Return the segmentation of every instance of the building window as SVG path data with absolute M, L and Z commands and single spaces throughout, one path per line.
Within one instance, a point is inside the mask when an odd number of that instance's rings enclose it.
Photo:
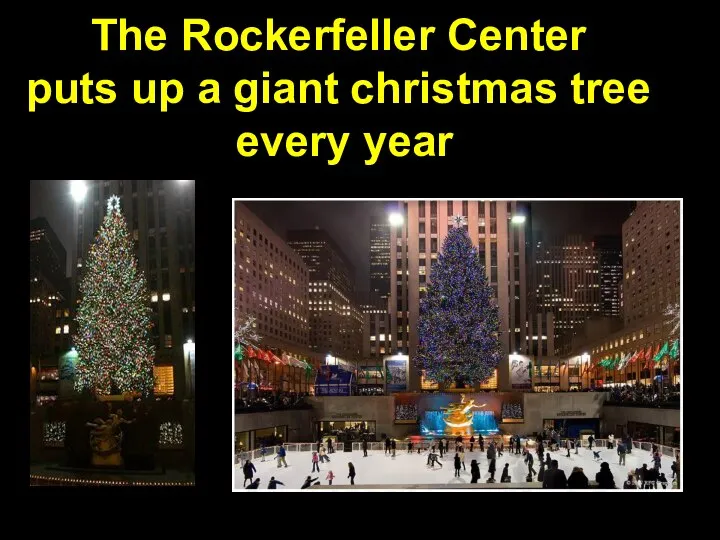
M 163 301 L 168 302 L 166 301 L 170 301 L 170 293 L 164 293 L 162 296 Z
M 155 303 L 158 302 L 158 294 L 156 293 L 152 293 L 151 296 L 151 302 Z
M 55 333 L 57 334 L 61 334 L 61 327 L 56 327 L 56 329 Z
M 436 238 L 432 238 L 431 241 L 431 252 L 433 253 L 437 253 L 438 249 L 438 239 Z
M 432 220 L 431 223 L 431 234 L 437 234 L 437 222 L 436 220 Z
M 496 212 L 496 208 L 497 204 L 495 201 L 491 201 L 493 202 L 490 202 L 490 218 L 495 218 L 497 217 Z
M 419 251 L 421 252 L 425 252 L 426 250 L 426 245 L 425 238 L 421 238 L 420 240 L 419 238 Z
M 174 394 L 174 375 L 172 366 L 156 366 L 153 368 L 154 376 L 154 394 L 157 396 L 168 396 Z
M 462 201 L 462 215 L 466 217 L 468 217 L 469 216 L 468 201 Z
M 420 222 L 419 225 L 419 234 L 425 234 L 425 222 Z
M 479 218 L 484 218 L 485 216 L 485 202 L 483 201 L 478 201 L 478 210 Z
M 418 207 L 419 217 L 421 218 L 425 218 L 425 201 L 419 201 L 418 203 Z
M 437 216 L 437 201 L 431 201 L 430 206 L 431 204 L 431 218 L 436 218 Z
M 63 326 L 63 333 L 65 334 L 69 334 L 69 324 L 68 326 L 67 324 Z
M 453 216 L 453 201 L 447 201 L 447 216 L 449 217 Z
M 172 335 L 170 334 L 165 334 L 164 339 L 164 347 L 167 348 L 172 348 Z

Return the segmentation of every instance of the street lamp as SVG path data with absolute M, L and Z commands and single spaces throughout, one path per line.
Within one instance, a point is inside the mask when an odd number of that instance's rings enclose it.
M 526 216 L 522 215 L 514 215 L 511 220 L 512 224 L 517 225 L 524 225 L 526 222 Z
M 71 180 L 70 183 L 70 192 L 72 196 L 76 203 L 82 202 L 87 192 L 87 187 L 84 181 L 80 180 Z
M 397 212 L 396 212 L 389 214 L 389 222 L 391 226 L 396 227 L 402 226 L 404 223 L 404 219 L 403 215 Z

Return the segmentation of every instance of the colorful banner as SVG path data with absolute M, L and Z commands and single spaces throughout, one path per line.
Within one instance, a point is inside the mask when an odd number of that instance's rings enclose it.
M 531 372 L 532 374 L 532 360 L 528 357 L 514 354 L 509 356 L 510 370 L 510 376 L 511 388 L 514 390 L 530 390 L 532 387 Z
M 398 392 L 405 392 L 408 388 L 408 357 L 404 355 L 398 355 L 393 357 L 389 357 L 385 359 L 386 385 L 386 390 L 391 393 Z

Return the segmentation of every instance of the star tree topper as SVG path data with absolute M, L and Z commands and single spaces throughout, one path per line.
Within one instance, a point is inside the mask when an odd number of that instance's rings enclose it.
M 115 211 L 120 211 L 120 199 L 118 196 L 114 195 L 108 199 L 107 209 L 107 213 L 109 214 Z
M 466 217 L 461 215 L 456 215 L 451 218 L 451 220 L 452 224 L 456 227 L 458 228 L 462 228 L 463 226 L 467 225 L 468 222 Z

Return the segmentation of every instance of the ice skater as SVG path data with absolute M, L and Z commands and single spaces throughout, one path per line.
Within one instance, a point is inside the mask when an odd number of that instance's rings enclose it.
M 313 451 L 312 456 L 312 463 L 313 467 L 311 473 L 314 473 L 317 469 L 317 472 L 320 472 L 319 465 L 319 460 L 318 453 Z
M 396 440 L 394 438 L 391 440 L 391 444 L 392 456 L 393 458 L 396 457 Z
M 460 461 L 462 465 L 463 471 L 466 471 L 465 462 L 465 454 L 463 446 L 461 444 L 460 448 L 460 452 L 458 454 L 460 458 Z
M 354 466 L 350 461 L 348 464 L 348 468 L 349 472 L 348 477 L 350 480 L 351 485 L 354 485 L 354 479 L 356 475 L 356 472 Z
M 448 453 L 449 451 L 449 444 L 450 444 L 449 440 L 445 439 L 444 440 L 444 444 L 445 448 L 444 449 L 445 453 Z
M 281 468 L 282 465 L 284 465 L 286 469 L 288 466 L 286 462 L 285 455 L 286 457 L 286 450 L 282 443 L 280 443 L 277 453 L 276 458 L 278 463 L 277 468 Z
M 571 457 L 570 452 L 572 444 L 571 439 L 567 438 L 569 439 L 566 439 L 566 447 L 567 453 L 566 457 L 569 458 Z
M 335 449 L 334 448 L 332 439 L 328 438 L 327 440 L 327 444 L 328 454 L 332 454 L 335 453 Z
M 619 442 L 617 446 L 617 451 L 619 458 L 619 465 L 625 465 L 626 455 L 626 450 L 625 443 L 623 442 Z
M 326 478 L 326 480 L 328 480 L 329 485 L 332 485 L 333 480 L 335 476 L 333 472 L 330 470 L 327 475 Z
M 600 451 L 592 451 L 594 458 L 595 461 L 597 461 L 601 460 L 600 453 Z
M 390 439 L 389 437 L 385 439 L 385 446 L 384 444 L 385 450 L 385 455 L 389 454 L 390 452 Z
M 589 447 L 589 449 L 592 450 L 592 446 L 595 439 L 594 438 L 592 434 L 588 437 Z
M 529 450 L 526 454 L 526 456 L 525 460 L 528 466 L 528 476 L 530 480 L 528 481 L 532 481 L 533 475 L 538 473 L 534 470 L 533 465 L 534 460 L 532 454 Z
M 321 463 L 330 461 L 329 457 L 327 455 L 326 450 L 324 446 L 321 446 L 320 449 L 319 459 Z
M 245 487 L 246 482 L 249 480 L 253 483 L 253 477 L 256 470 L 255 466 L 251 462 L 250 460 L 247 460 L 243 467 L 244 479 L 243 487 Z
M 470 446 L 470 452 L 473 452 L 475 440 L 474 434 L 469 440 Z
M 442 458 L 444 453 L 444 443 L 441 439 L 441 441 L 439 441 L 439 448 L 440 458 Z M 434 445 L 433 448 L 434 450 Z
M 368 444 L 366 439 L 364 437 L 362 443 L 363 457 L 368 457 L 367 450 L 368 448 Z
M 475 461 L 474 458 L 471 462 L 471 483 L 477 483 L 480 478 L 480 473 L 479 466 L 476 459 Z
M 260 450 L 261 458 L 261 462 L 264 462 L 267 451 L 266 447 L 264 443 L 262 443 L 261 446 Z
M 311 480 L 311 476 L 307 476 L 305 481 L 302 486 L 301 489 L 306 489 L 310 487 L 314 481 L 318 480 L 318 478 L 312 478 Z
M 478 437 L 478 442 L 480 450 L 480 452 L 484 452 L 484 439 L 480 433 Z
M 454 459 L 454 464 L 455 472 L 454 476 L 456 477 L 460 477 L 461 460 L 459 456 L 459 453 L 456 453 Z
M 575 453 L 576 455 L 579 454 L 579 449 L 581 446 L 581 440 L 579 437 L 575 439 L 575 444 L 574 442 L 575 448 Z
M 412 454 L 413 450 L 413 442 L 410 440 L 407 445 L 408 453 L 411 454 Z
M 436 463 L 442 468 L 444 467 L 443 466 L 438 459 L 438 454 L 434 453 L 434 451 L 430 453 L 429 458 L 429 464 L 431 468 L 434 468 L 434 464 Z
M 244 489 L 259 489 L 260 482 L 260 478 L 257 478 L 248 486 Z
M 503 470 L 501 474 L 501 483 L 510 483 L 510 479 L 511 479 L 509 472 L 509 465 L 510 464 L 506 463 L 503 468 Z
M 275 477 L 271 477 L 267 489 L 273 489 L 273 490 L 277 489 L 277 485 L 284 485 L 285 484 L 275 479 Z

